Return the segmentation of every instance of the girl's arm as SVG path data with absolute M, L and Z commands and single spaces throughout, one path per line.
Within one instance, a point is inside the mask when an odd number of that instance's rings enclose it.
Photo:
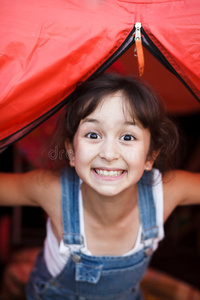
M 163 178 L 164 201 L 164 208 L 165 220 L 178 205 L 187 205 L 200 204 L 200 175 L 199 173 L 195 173 L 179 170 L 175 170 L 177 171 L 172 171 L 166 174 Z
M 0 205 L 11 206 L 22 205 L 41 206 L 45 206 L 45 202 L 48 198 L 48 202 L 50 205 L 51 196 L 56 193 L 55 188 L 56 181 L 58 186 L 59 177 L 54 174 L 53 172 L 45 170 L 36 170 L 31 172 L 15 174 L 9 173 L 0 173 Z

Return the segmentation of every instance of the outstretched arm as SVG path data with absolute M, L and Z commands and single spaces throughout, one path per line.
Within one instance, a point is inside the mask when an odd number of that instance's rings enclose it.
M 54 174 L 53 172 L 44 170 L 36 170 L 31 172 L 15 174 L 9 173 L 0 173 L 0 205 L 10 206 L 23 205 L 39 206 L 44 206 L 45 201 L 48 199 L 48 202 L 50 202 L 51 197 L 55 192 L 55 182 L 59 182 L 59 177 Z

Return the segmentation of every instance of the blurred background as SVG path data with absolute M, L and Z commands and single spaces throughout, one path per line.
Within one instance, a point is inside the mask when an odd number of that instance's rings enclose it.
M 155 253 L 149 268 L 159 273 L 148 273 L 151 278 L 159 274 L 160 282 L 160 289 L 163 285 L 163 296 L 153 295 L 153 291 L 147 295 L 148 299 L 187 299 L 200 299 L 200 261 L 200 206 L 177 207 L 166 223 L 165 228 L 165 239 L 160 242 L 160 247 Z M 0 299 L 10 300 L 25 299 L 24 292 L 24 287 L 38 250 L 42 247 L 45 236 L 46 216 L 42 209 L 33 207 L 1 207 L 0 214 Z M 179 149 L 180 159 L 178 163 L 178 168 L 200 173 L 200 125 L 200 105 L 197 101 L 177 78 L 161 65 L 149 52 L 145 50 L 145 66 L 144 79 L 148 81 L 161 96 L 166 106 L 167 112 L 178 127 L 181 139 Z M 46 150 L 46 144 L 54 131 L 59 113 L 57 113 L 18 142 L 10 146 L 0 154 L 0 172 L 24 172 L 41 166 L 41 158 Z M 127 75 L 138 74 L 137 67 L 137 60 L 131 47 L 119 60 L 112 65 L 108 71 L 112 71 Z M 149 288 L 148 279 L 144 284 L 144 289 Z M 177 294 L 178 284 L 182 293 Z M 168 290 L 172 285 L 176 291 Z M 168 283 L 169 278 L 174 282 Z

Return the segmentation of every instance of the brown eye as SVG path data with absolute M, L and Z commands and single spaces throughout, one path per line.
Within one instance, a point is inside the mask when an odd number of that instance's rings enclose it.
M 90 139 L 99 139 L 100 137 L 97 133 L 93 132 L 91 132 L 87 134 L 86 137 L 88 137 Z
M 122 136 L 121 139 L 121 140 L 126 141 L 131 141 L 135 140 L 135 137 L 132 135 L 130 134 L 126 134 Z

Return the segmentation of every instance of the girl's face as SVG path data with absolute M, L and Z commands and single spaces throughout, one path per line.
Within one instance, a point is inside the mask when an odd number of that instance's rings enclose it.
M 75 167 L 77 173 L 83 182 L 99 194 L 106 196 L 114 196 L 118 195 L 137 184 L 143 173 L 146 168 L 151 169 L 153 164 L 153 160 L 147 160 L 147 155 L 150 143 L 150 133 L 148 129 L 144 129 L 137 121 L 134 123 L 132 118 L 125 104 L 124 96 L 119 92 L 105 98 L 92 113 L 80 122 L 78 129 L 74 137 L 73 146 L 66 142 L 66 147 L 70 160 L 71 166 Z

